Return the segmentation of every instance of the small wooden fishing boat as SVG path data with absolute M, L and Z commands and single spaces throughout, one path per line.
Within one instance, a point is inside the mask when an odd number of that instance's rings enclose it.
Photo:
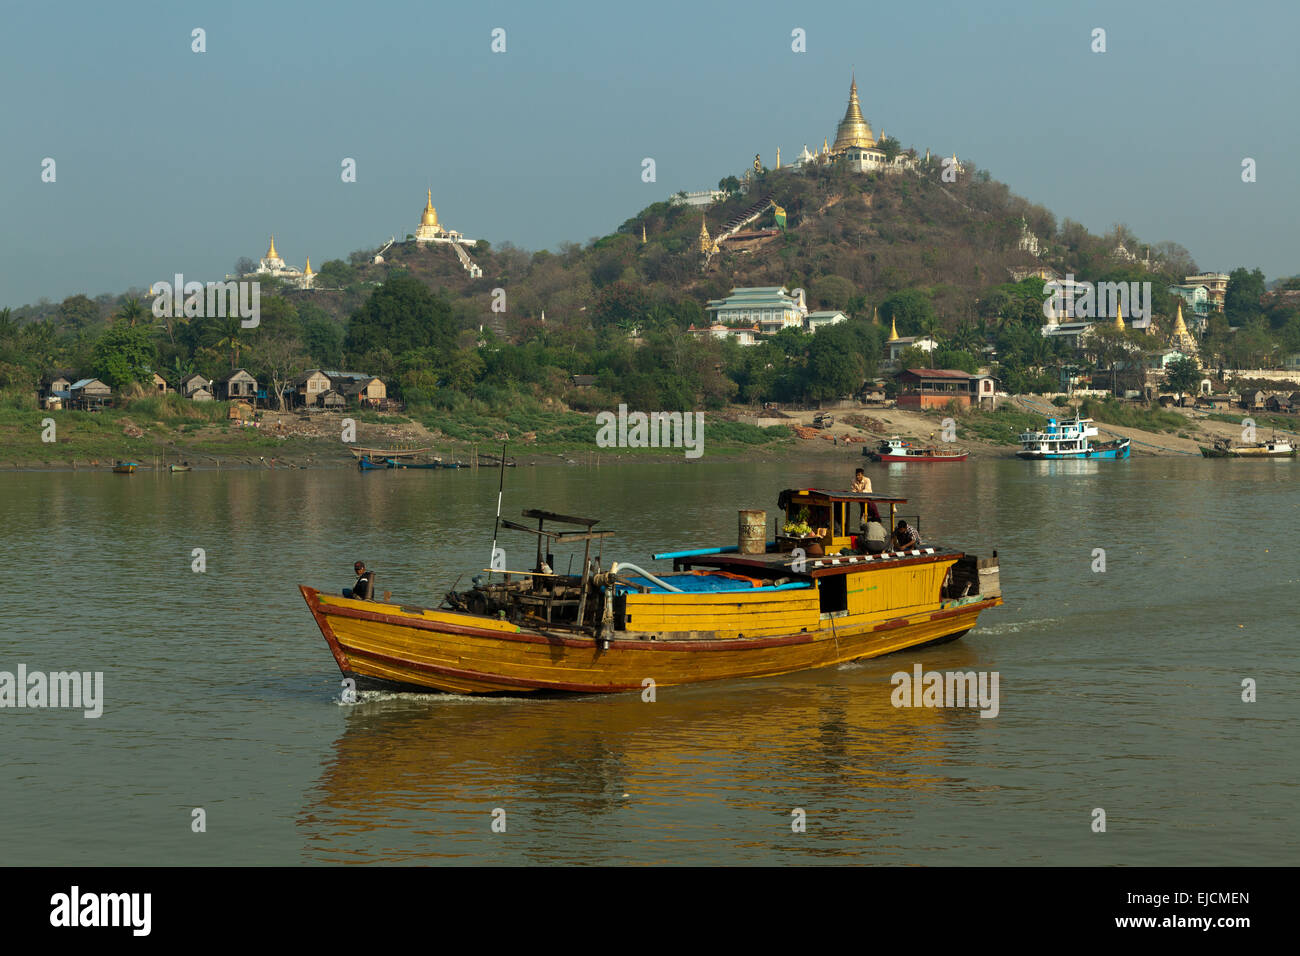
M 170 472 L 175 473 L 188 472 L 192 471 L 192 466 L 187 463 L 183 464 L 174 464 L 170 465 Z
M 374 460 L 384 460 L 402 458 L 414 458 L 428 456 L 431 452 L 431 448 L 427 447 L 408 449 L 380 449 L 349 446 L 349 450 L 355 459 L 368 458 Z
M 618 561 L 603 569 L 603 548 L 615 533 L 593 530 L 598 520 L 533 509 L 522 512 L 536 527 L 503 520 L 502 527 L 536 536 L 536 562 L 531 570 L 484 570 L 467 590 L 448 592 L 439 608 L 351 599 L 305 586 L 299 588 L 342 674 L 364 687 L 410 688 L 467 694 L 608 693 L 718 679 L 763 677 L 831 665 L 957 639 L 975 626 L 980 611 L 1002 605 L 997 554 L 984 559 L 939 545 L 876 553 L 859 550 L 858 536 L 846 532 L 858 510 L 888 509 L 892 526 L 901 497 L 794 488 L 777 499 L 789 522 L 810 521 L 823 545 L 823 557 L 765 542 L 766 516 L 761 512 L 742 512 L 737 546 L 700 548 L 653 555 L 655 560 L 673 560 L 673 571 L 655 573 Z M 554 546 L 581 546 L 581 574 L 555 573 Z
M 1198 446 L 1203 456 L 1209 458 L 1252 458 L 1295 457 L 1296 449 L 1289 440 L 1274 438 L 1264 442 L 1248 443 L 1234 443 L 1232 439 L 1216 439 L 1212 447 Z
M 117 474 L 133 474 L 140 465 L 138 462 L 124 461 L 119 461 L 113 466 L 112 471 Z
M 879 462 L 913 462 L 920 463 L 959 462 L 967 460 L 968 454 L 967 450 L 954 448 L 942 450 L 932 445 L 918 445 L 897 436 L 882 440 L 875 450 L 863 448 L 863 455 Z

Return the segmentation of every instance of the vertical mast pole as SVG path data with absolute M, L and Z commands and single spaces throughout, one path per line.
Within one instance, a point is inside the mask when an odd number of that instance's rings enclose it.
M 494 525 L 491 556 L 489 563 L 489 567 L 488 582 L 491 583 L 491 572 L 497 548 L 497 538 L 500 520 L 502 504 L 505 468 L 504 462 L 505 458 L 506 443 L 503 442 L 502 460 L 501 475 L 500 473 L 496 519 Z

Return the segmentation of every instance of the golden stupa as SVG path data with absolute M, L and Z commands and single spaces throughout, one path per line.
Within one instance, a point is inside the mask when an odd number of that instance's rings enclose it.
M 850 97 L 844 118 L 837 127 L 837 138 L 830 151 L 837 153 L 848 148 L 870 148 L 876 145 L 871 129 L 861 113 L 855 76 L 851 83 Z
M 309 255 L 306 259 L 306 265 L 303 274 L 306 278 L 314 275 L 310 262 L 310 258 Z
M 270 238 L 270 243 L 268 251 L 264 258 L 269 259 L 276 259 L 280 258 L 274 244 L 273 234 Z
M 891 332 L 887 340 L 889 342 L 897 341 L 900 337 L 897 332 L 895 319 L 891 316 Z
M 422 215 L 421 222 L 421 226 L 430 226 L 435 229 L 439 228 L 439 224 L 435 207 L 432 205 L 431 188 L 428 192 L 427 203 Z

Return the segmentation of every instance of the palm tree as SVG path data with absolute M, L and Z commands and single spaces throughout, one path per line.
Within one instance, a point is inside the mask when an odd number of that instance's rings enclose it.
M 216 337 L 213 346 L 217 348 L 229 348 L 231 356 L 231 367 L 232 373 L 238 366 L 239 354 L 247 343 L 242 334 L 243 330 L 241 320 L 238 315 L 231 315 L 218 320 L 213 327 L 213 333 Z
M 132 296 L 124 299 L 119 310 L 113 319 L 127 321 L 130 327 L 134 327 L 137 320 L 143 318 L 146 313 L 138 298 Z
M 929 350 L 930 361 L 930 367 L 934 368 L 935 353 L 938 347 L 938 333 L 942 327 L 942 321 L 936 316 L 931 315 L 923 319 L 920 324 L 920 328 L 923 335 L 928 336 L 933 340 L 933 347 Z
M 13 320 L 11 310 L 8 306 L 0 310 L 0 342 L 16 337 L 19 329 L 17 322 Z

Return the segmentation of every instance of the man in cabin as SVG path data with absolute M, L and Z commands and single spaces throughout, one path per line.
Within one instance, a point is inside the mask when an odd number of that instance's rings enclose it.
M 921 547 L 921 540 L 919 534 L 904 521 L 900 519 L 892 537 L 892 550 L 901 551 L 915 549 Z
M 352 588 L 344 588 L 343 597 L 361 600 L 371 600 L 373 596 L 373 584 L 374 572 L 367 570 L 363 562 L 357 561 L 354 565 L 354 571 L 358 576 Z

